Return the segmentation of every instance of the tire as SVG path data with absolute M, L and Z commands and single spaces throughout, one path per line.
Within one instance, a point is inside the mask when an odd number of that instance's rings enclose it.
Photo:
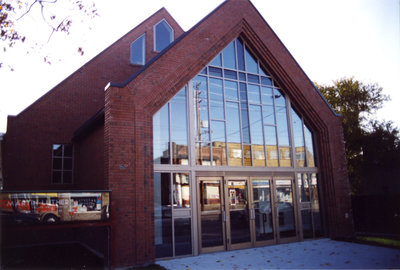
M 46 223 L 56 223 L 60 220 L 59 219 L 56 215 L 52 214 L 48 214 L 43 218 L 43 222 Z

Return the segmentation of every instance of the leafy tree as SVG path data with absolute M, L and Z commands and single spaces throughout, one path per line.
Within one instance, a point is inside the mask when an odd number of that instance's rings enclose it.
M 12 47 L 18 42 L 23 42 L 27 39 L 27 35 L 17 30 L 18 22 L 23 20 L 26 15 L 35 11 L 37 11 L 36 7 L 40 8 L 40 14 L 35 13 L 35 16 L 41 16 L 43 23 L 49 27 L 50 31 L 48 42 L 55 32 L 59 32 L 69 34 L 73 20 L 69 14 L 61 14 L 62 7 L 57 7 L 57 3 L 61 3 L 65 5 L 66 1 L 50 0 L 27 0 L 23 1 L 15 0 L 0 0 L 0 41 L 2 42 L 3 52 Z M 85 15 L 92 18 L 98 15 L 97 10 L 94 3 L 87 5 L 83 3 L 83 0 L 69 0 L 68 4 L 72 10 L 77 10 Z M 81 46 L 77 50 L 82 56 L 84 52 Z M 2 65 L 1 58 L 0 60 L 0 68 Z
M 349 176 L 352 194 L 361 192 L 363 180 L 363 166 L 364 162 L 363 149 L 367 142 L 366 140 L 368 123 L 367 119 L 373 112 L 382 107 L 383 103 L 390 98 L 382 93 L 383 89 L 379 85 L 375 84 L 365 85 L 361 82 L 352 78 L 344 78 L 333 82 L 333 85 L 328 86 L 320 85 L 318 88 L 336 112 L 340 113 L 342 117 L 345 143 L 345 148 L 348 164 Z M 372 128 L 377 127 L 372 124 Z

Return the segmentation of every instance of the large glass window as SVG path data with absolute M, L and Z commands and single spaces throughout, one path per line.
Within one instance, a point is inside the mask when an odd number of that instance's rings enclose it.
M 189 175 L 186 173 L 162 173 L 156 172 L 154 175 L 154 213 L 156 258 L 179 256 L 192 254 L 191 225 L 191 209 L 190 186 Z
M 130 46 L 131 52 L 131 56 L 130 60 L 132 64 L 144 65 L 145 63 L 145 34 L 144 34 L 138 38 L 133 42 L 132 42 Z
M 154 50 L 158 52 L 162 51 L 162 50 L 170 44 L 173 40 L 174 31 L 173 30 L 171 26 L 167 23 L 165 19 L 164 19 L 154 26 Z
M 188 165 L 188 145 L 187 107 L 186 88 L 184 88 L 153 116 L 153 159 L 155 164 L 171 164 Z
M 73 148 L 72 144 L 53 144 L 52 149 L 52 184 L 72 184 L 73 178 Z

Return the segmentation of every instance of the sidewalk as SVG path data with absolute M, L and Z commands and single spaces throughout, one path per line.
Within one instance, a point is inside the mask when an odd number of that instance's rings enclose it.
M 204 254 L 197 256 L 171 260 L 157 261 L 158 264 L 170 270 L 175 269 L 249 269 L 400 269 L 400 250 L 388 248 L 344 242 L 335 241 L 328 239 L 314 240 L 255 248 L 234 251 Z

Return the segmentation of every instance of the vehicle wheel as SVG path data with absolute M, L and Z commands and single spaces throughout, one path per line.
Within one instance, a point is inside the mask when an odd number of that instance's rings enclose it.
M 59 221 L 58 217 L 52 214 L 49 214 L 45 216 L 43 220 L 43 222 L 48 223 L 55 223 Z

